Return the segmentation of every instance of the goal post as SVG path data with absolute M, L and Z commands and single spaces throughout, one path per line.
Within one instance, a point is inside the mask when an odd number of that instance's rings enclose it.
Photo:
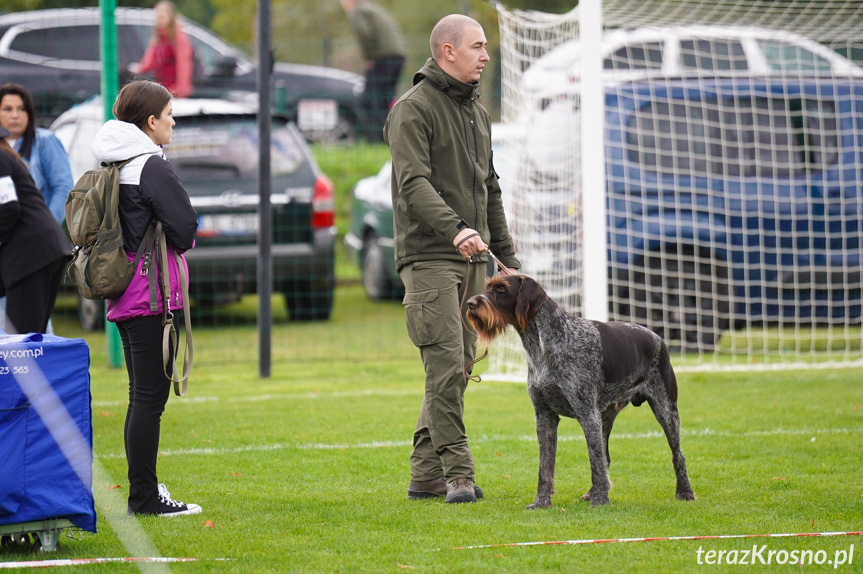
M 633 321 L 647 326 L 664 337 L 678 366 L 708 368 L 863 363 L 861 324 L 861 252 L 863 248 L 863 31 L 863 5 L 834 0 L 758 2 L 686 0 L 587 0 L 561 16 L 497 7 L 501 31 L 502 121 L 518 128 L 509 145 L 517 148 L 517 169 L 505 189 L 509 220 L 524 272 L 536 278 L 562 307 L 587 318 Z M 493 348 L 489 376 L 523 379 L 526 368 L 517 335 L 512 332 Z

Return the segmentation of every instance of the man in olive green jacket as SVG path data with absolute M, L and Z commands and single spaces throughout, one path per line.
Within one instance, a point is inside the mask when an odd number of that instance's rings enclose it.
M 433 29 L 430 40 L 432 57 L 414 77 L 414 86 L 393 105 L 383 132 L 392 154 L 392 187 L 396 264 L 406 288 L 404 302 L 409 336 L 420 352 L 425 368 L 425 395 L 413 439 L 409 499 L 446 496 L 447 502 L 473 502 L 483 494 L 476 486 L 474 468 L 463 419 L 463 397 L 467 382 L 463 370 L 474 358 L 476 339 L 464 326 L 460 301 L 483 290 L 487 267 L 488 247 L 510 270 L 520 267 L 506 223 L 500 189 L 492 163 L 489 113 L 479 103 L 476 89 L 485 64 L 489 61 L 483 29 L 474 19 L 457 14 L 444 17 Z
M 382 129 L 395 94 L 397 85 L 405 60 L 405 43 L 396 21 L 385 9 L 369 0 L 341 0 L 341 4 L 349 19 L 360 46 L 365 68 L 365 87 L 360 99 L 360 106 L 364 116 L 361 120 L 360 131 L 369 141 L 382 141 Z

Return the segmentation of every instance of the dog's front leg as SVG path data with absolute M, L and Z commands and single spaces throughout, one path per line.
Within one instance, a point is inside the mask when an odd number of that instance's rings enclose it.
M 536 426 L 540 457 L 538 485 L 536 498 L 533 504 L 529 505 L 526 509 L 547 508 L 552 506 L 551 496 L 554 491 L 554 478 L 557 441 L 557 434 L 560 417 L 552 412 L 536 412 Z
M 578 418 L 583 430 L 587 445 L 591 471 L 592 485 L 588 493 L 582 496 L 582 500 L 589 500 L 592 505 L 602 505 L 610 503 L 608 495 L 611 485 L 608 473 L 607 451 L 602 428 L 602 419 L 598 411 L 593 411 Z

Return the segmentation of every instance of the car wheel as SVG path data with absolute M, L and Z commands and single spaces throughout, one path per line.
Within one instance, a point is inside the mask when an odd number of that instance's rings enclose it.
M 310 143 L 333 145 L 353 145 L 356 141 L 356 128 L 355 123 L 345 116 L 340 114 L 334 127 L 328 130 L 314 130 L 304 131 L 303 134 Z
M 369 299 L 374 300 L 379 300 L 393 297 L 393 285 L 388 275 L 388 270 L 382 249 L 378 243 L 378 236 L 372 232 L 366 238 L 364 242 L 363 254 L 362 277 L 364 289 Z
M 723 330 L 729 327 L 728 268 L 723 264 L 714 265 L 703 259 L 696 259 L 690 254 L 679 257 L 675 254 L 668 254 L 665 258 L 655 255 L 648 258 L 645 265 L 638 268 L 633 275 L 633 321 L 648 327 L 662 337 L 672 352 L 689 352 L 713 349 L 720 339 Z
M 334 290 L 334 277 L 331 270 L 329 275 L 326 279 L 312 281 L 308 280 L 296 281 L 288 285 L 284 294 L 291 321 L 302 321 L 325 320 L 329 319 L 332 310 Z
M 104 328 L 105 320 L 105 305 L 104 301 L 94 300 L 87 299 L 79 295 L 78 310 L 79 318 L 82 329 L 86 331 L 97 331 Z

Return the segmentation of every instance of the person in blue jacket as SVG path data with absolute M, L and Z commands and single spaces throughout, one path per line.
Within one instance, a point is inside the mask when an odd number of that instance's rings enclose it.
M 36 121 L 33 100 L 28 90 L 19 84 L 7 83 L 0 87 L 0 126 L 6 129 L 10 134 L 6 139 L 27 165 L 30 173 L 37 187 L 41 192 L 50 211 L 58 223 L 63 224 L 66 198 L 74 185 L 70 163 L 67 153 L 59 139 L 48 129 L 36 127 Z
M 4 295 L 8 302 L 5 320 L 5 330 L 11 333 L 45 333 L 62 277 L 69 244 L 60 226 L 51 215 L 26 166 L 4 138 L 9 134 L 0 126 L 0 295 Z
M 0 128 L 5 129 L 8 134 L 5 139 L 26 165 L 37 189 L 41 192 L 48 209 L 58 224 L 62 224 L 65 217 L 65 201 L 74 184 L 68 155 L 61 142 L 50 130 L 36 127 L 35 109 L 32 97 L 27 88 L 15 83 L 6 83 L 0 87 Z M 6 302 L 5 298 L 0 298 L 0 328 L 4 327 L 3 319 Z M 53 329 L 49 318 L 46 333 L 53 333 Z

